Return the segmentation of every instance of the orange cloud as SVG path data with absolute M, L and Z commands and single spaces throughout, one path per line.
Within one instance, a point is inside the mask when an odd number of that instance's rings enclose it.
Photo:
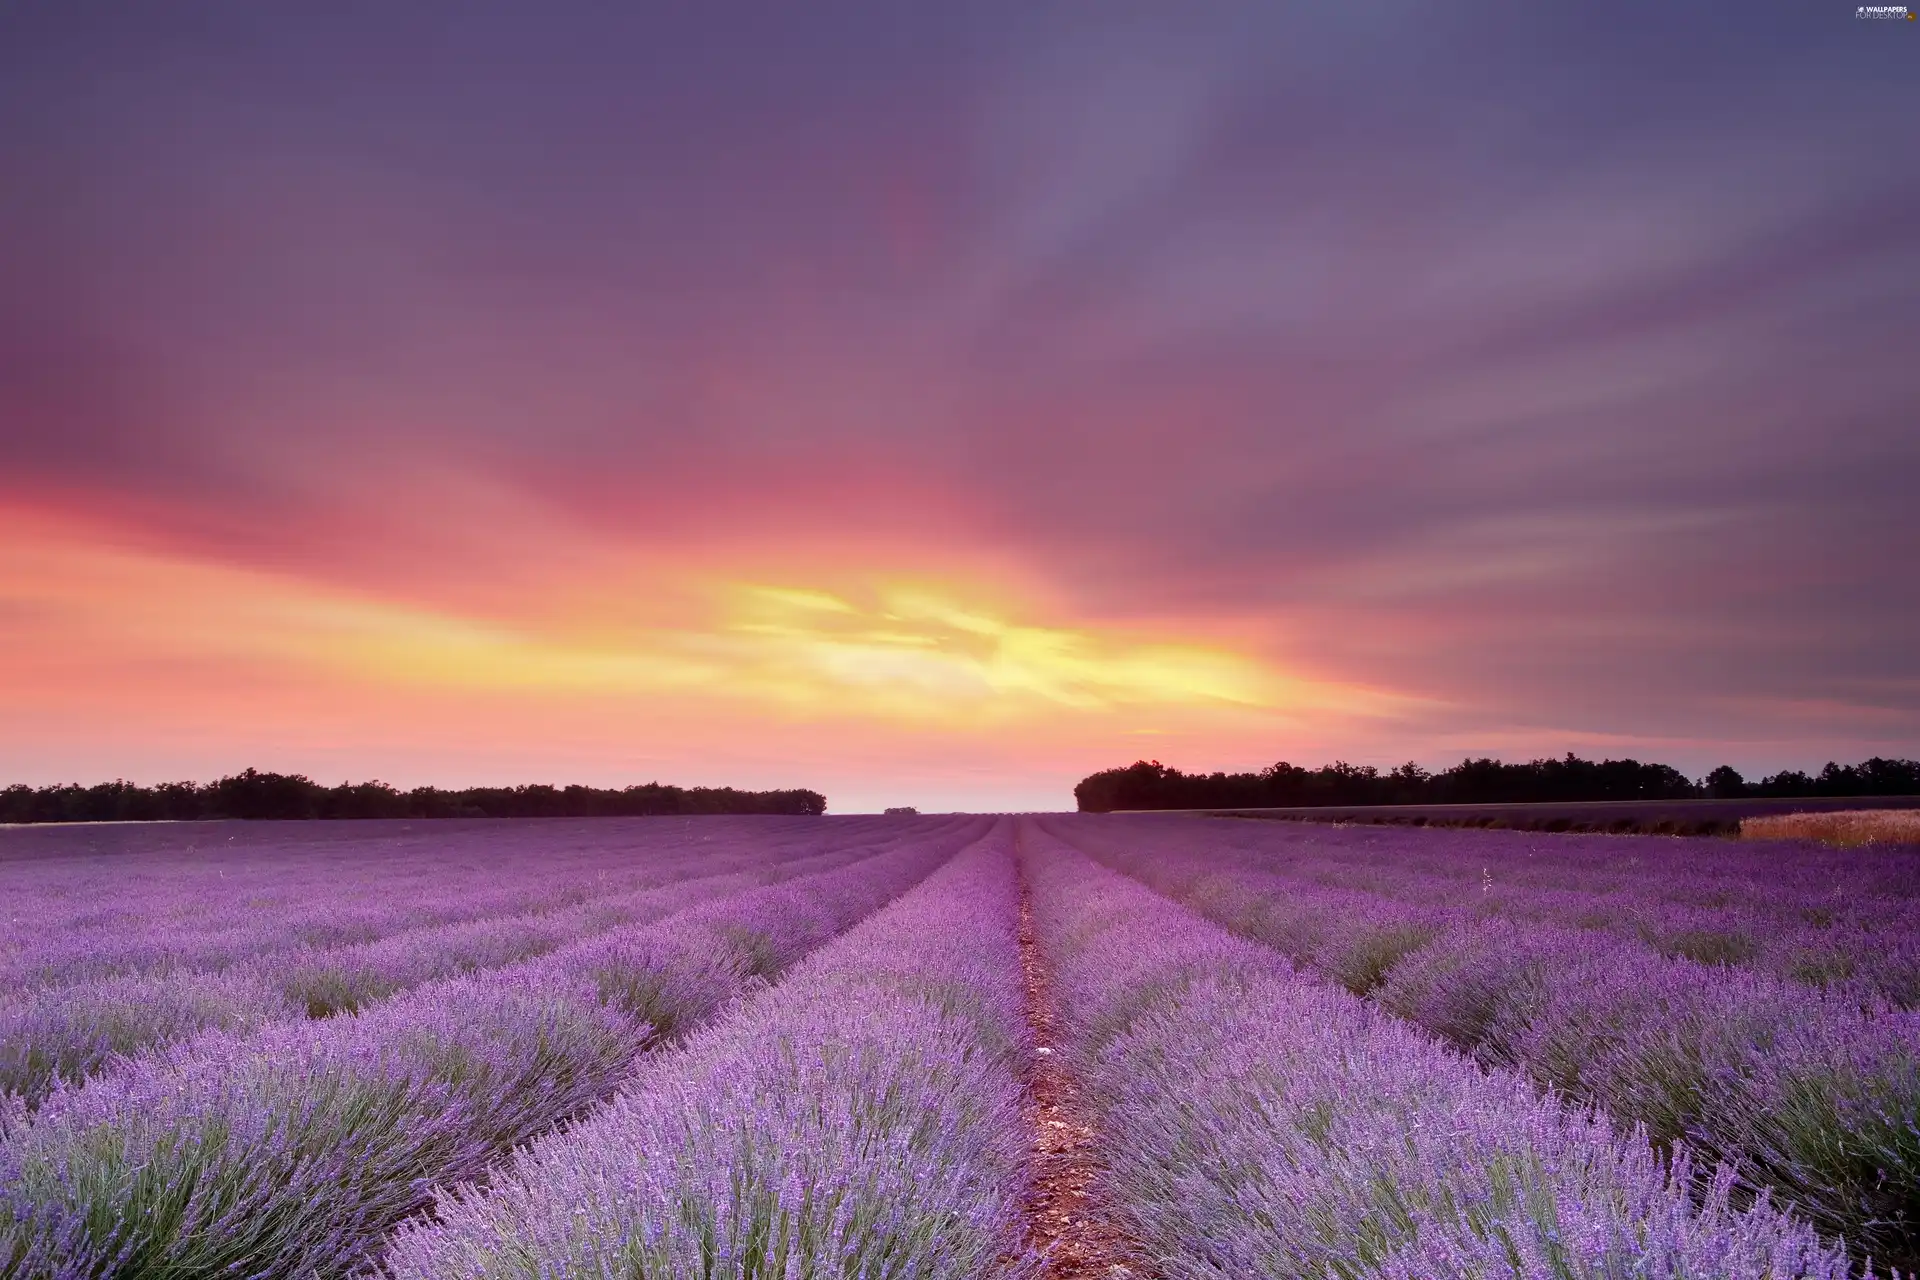
M 401 600 L 293 575 L 109 541 L 83 528 L 17 514 L 0 516 L 0 590 L 7 699 L 49 714 L 110 704 L 129 720 L 181 699 L 182 683 L 219 688 L 223 671 L 249 692 L 230 707 L 197 706 L 196 715 L 231 716 L 242 740 L 283 706 L 278 731 L 298 737 L 298 715 L 323 690 L 328 723 L 350 710 L 358 731 L 418 735 L 419 706 L 458 707 L 448 732 L 538 735 L 542 721 L 601 722 L 592 735 L 660 748 L 662 738 L 704 750 L 781 725 L 814 725 L 811 752 L 832 752 L 834 743 L 906 744 L 947 735 L 975 739 L 1013 730 L 1028 752 L 1096 751 L 1090 743 L 1237 725 L 1248 735 L 1308 717 L 1391 714 L 1401 699 L 1293 675 L 1254 653 L 1192 635 L 1151 634 L 1048 617 L 954 581 L 821 570 L 813 580 L 768 581 L 713 565 L 657 584 L 669 607 L 629 609 L 624 598 L 650 585 L 636 576 L 595 610 L 585 585 L 565 584 L 517 619 Z M 575 601 L 572 615 L 552 616 L 553 600 Z

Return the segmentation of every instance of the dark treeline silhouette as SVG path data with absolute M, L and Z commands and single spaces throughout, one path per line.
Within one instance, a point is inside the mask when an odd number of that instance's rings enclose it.
M 821 815 L 827 810 L 824 795 L 803 789 L 751 792 L 727 788 L 688 788 L 652 783 L 618 789 L 541 785 L 448 790 L 423 786 L 404 792 L 382 782 L 346 783 L 331 788 L 301 776 L 249 770 L 205 784 L 182 782 L 143 787 L 122 780 L 88 787 L 73 784 L 41 787 L 14 785 L 0 791 L 0 823 L 233 819 L 464 818 L 581 817 L 717 814 Z
M 1853 767 L 1830 763 L 1817 775 L 1787 770 L 1751 783 L 1729 766 L 1718 767 L 1697 783 L 1669 765 L 1628 760 L 1591 761 L 1568 756 L 1510 764 L 1488 758 L 1472 759 L 1435 774 L 1409 763 L 1389 771 L 1339 762 L 1312 771 L 1282 761 L 1258 773 L 1187 774 L 1153 760 L 1098 772 L 1082 780 L 1074 789 L 1080 812 L 1107 812 L 1118 810 L 1444 804 L 1548 803 L 1620 800 L 1653 801 L 1704 798 L 1822 797 L 1920 795 L 1920 761 L 1873 758 Z

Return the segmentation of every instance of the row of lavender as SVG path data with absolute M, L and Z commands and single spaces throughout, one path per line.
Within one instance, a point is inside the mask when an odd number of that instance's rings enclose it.
M 1090 1087 L 1108 1176 L 1102 1210 L 1124 1221 L 1154 1274 L 1168 1278 L 1682 1276 L 1745 1279 L 1848 1276 L 1847 1254 L 1765 1203 L 1735 1206 L 1731 1170 L 1705 1170 L 1702 1198 L 1684 1151 L 1669 1164 L 1592 1113 L 1566 1110 L 1511 1072 L 1488 1073 L 1427 1037 L 1055 842 L 1027 823 L 1020 837 L 1039 941 L 1063 994 L 1063 1044 L 1035 1045 L 1021 1017 L 1014 878 L 1003 840 L 988 841 L 809 961 L 784 984 L 644 1071 L 607 1109 L 523 1152 L 481 1186 L 441 1192 L 432 1215 L 412 1219 L 387 1245 L 377 1271 L 389 1280 L 709 1276 L 976 1277 L 1025 1275 L 1039 1260 L 1022 1251 L 1019 1209 L 1027 1176 L 1017 1104 L 1025 1055 L 1062 1050 Z
M 1847 1255 L 1763 1201 L 1736 1208 L 1730 1169 L 1699 1169 L 1706 1194 L 1695 1197 L 1695 1169 L 1684 1149 L 1665 1165 L 1638 1134 L 1618 1135 L 1600 1116 L 1541 1097 L 1514 1072 L 1488 1071 L 1338 988 L 1305 976 L 1272 951 L 1240 940 L 1035 829 L 1025 834 L 1037 930 L 1062 996 L 1066 1050 L 1099 1114 L 1110 1202 L 1166 1280 L 1235 1277 L 1547 1277 L 1680 1276 L 1751 1280 L 1848 1275 Z
M 531 904 L 521 912 L 430 923 L 457 911 L 458 888 L 413 893 L 401 923 L 376 941 L 324 947 L 298 942 L 285 926 L 251 924 L 242 931 L 247 943 L 236 955 L 226 934 L 216 946 L 170 927 L 167 895 L 157 895 L 153 910 L 112 939 L 69 939 L 65 949 L 82 957 L 90 940 L 104 953 L 147 961 L 105 978 L 16 988 L 0 1000 L 0 1092 L 17 1091 L 32 1107 L 60 1079 L 76 1081 L 113 1056 L 159 1045 L 209 1027 L 242 1032 L 292 1018 L 354 1011 L 424 982 L 528 960 L 616 927 L 639 924 L 734 891 L 825 870 L 878 852 L 910 836 L 897 824 L 838 824 L 830 841 L 820 824 L 788 831 L 725 823 L 695 839 L 690 855 L 672 830 L 649 843 L 611 831 L 588 882 L 599 892 L 576 906 L 551 883 L 546 831 L 520 825 L 516 842 L 477 863 L 491 872 L 483 897 L 500 904 Z M 407 896 L 404 881 L 389 882 L 387 865 L 370 863 L 363 848 L 358 864 L 336 865 L 336 885 L 399 899 Z M 477 861 L 465 842 L 455 840 L 434 847 L 450 881 L 460 885 L 459 866 Z M 303 880 L 303 865 L 283 862 L 280 869 L 290 880 Z M 922 840 L 954 825 L 947 823 L 909 837 Z M 283 888 L 280 898 L 300 900 Z
M 1219 841 L 1220 822 L 1121 824 L 1098 820 L 1055 820 L 1052 829 L 1107 864 L 1278 952 L 1496 1068 L 1511 1068 L 1579 1103 L 1598 1105 L 1623 1125 L 1640 1125 L 1659 1144 L 1682 1143 L 1735 1169 L 1743 1186 L 1772 1189 L 1828 1231 L 1908 1268 L 1920 1257 L 1920 1023 L 1910 1011 L 1744 969 L 1661 955 L 1635 940 L 1599 931 L 1476 916 L 1441 902 L 1418 903 L 1319 885 L 1292 875 L 1284 858 L 1269 860 Z
M 397 1235 L 380 1270 L 396 1280 L 463 1277 L 979 1277 L 1025 1271 L 1019 1228 L 1027 1143 L 1019 1112 L 1022 1067 L 1034 1050 L 1023 1012 L 1017 933 L 1017 888 L 1004 827 L 887 909 L 813 956 L 783 984 L 645 1071 L 626 1092 L 592 1118 L 523 1152 L 484 1192 L 470 1187 L 438 1196 L 435 1217 L 417 1219 Z
M 252 1030 L 207 1030 L 111 1063 L 79 1087 L 57 1089 L 29 1116 L 15 1097 L 0 1124 L 0 1276 L 339 1275 L 364 1261 L 391 1227 L 425 1204 L 434 1185 L 475 1177 L 516 1146 L 589 1109 L 631 1079 L 647 1051 L 699 1025 L 931 872 L 983 823 L 900 829 L 895 847 L 771 887 L 743 888 L 648 925 L 619 927 L 486 974 L 429 981 L 356 1015 L 276 1021 Z
M 1019 1105 L 1024 1063 L 1041 1048 L 1065 1052 L 1090 1086 L 1110 1174 L 1106 1197 L 1168 1280 L 1201 1277 L 1846 1276 L 1846 1253 L 1765 1202 L 1745 1203 L 1730 1168 L 1697 1166 L 1681 1143 L 1668 1165 L 1636 1134 L 1537 1094 L 1520 1073 L 1483 1069 L 1409 1026 L 1022 823 L 1021 840 L 1040 944 L 1063 996 L 1062 1045 L 1035 1046 L 1023 1015 L 1009 823 L 950 858 L 986 825 L 905 828 L 898 846 L 818 874 L 718 899 L 645 928 L 620 928 L 489 976 L 428 983 L 358 1014 L 199 1037 L 143 1055 L 0 1126 L 0 1276 L 177 1275 L 457 1277 L 674 1276 L 1011 1277 L 1029 1273 L 1020 1214 L 1028 1174 Z
M 44 859 L 7 868 L 7 944 L 0 948 L 0 978 L 9 986 L 59 985 L 118 974 L 183 968 L 216 970 L 278 950 L 363 944 L 413 929 L 579 907 L 624 891 L 656 886 L 693 874 L 711 875 L 763 865 L 792 850 L 813 851 L 823 833 L 811 820 L 712 820 L 697 831 L 689 824 L 609 823 L 600 836 L 530 824 L 395 844 L 397 837 L 332 842 L 317 851 L 279 845 L 243 846 L 243 855 L 220 847 L 198 864 L 173 865 L 181 850 L 66 862 Z M 885 819 L 840 832 L 840 843 L 886 839 Z
M 33 972 L 24 965 L 58 965 L 71 938 L 109 939 L 127 929 L 142 934 L 163 928 L 186 936 L 273 924 L 304 942 L 322 944 L 372 940 L 398 927 L 473 919 L 507 910 L 578 903 L 602 889 L 601 876 L 645 869 L 714 850 L 709 831 L 696 835 L 686 824 L 595 833 L 567 824 L 543 824 L 538 836 L 542 883 L 520 874 L 530 835 L 525 823 L 492 830 L 413 830 L 407 824 L 350 823 L 343 832 L 280 824 L 185 824 L 176 828 L 138 825 L 138 844 L 120 833 L 112 852 L 88 852 L 99 839 L 95 829 L 68 829 L 69 853 L 56 857 L 45 829 L 0 831 L 0 862 L 7 864 L 8 918 L 0 923 L 0 955 L 7 958 L 9 977 Z M 786 838 L 805 838 L 796 828 Z M 19 847 L 31 835 L 31 850 Z
M 575 907 L 403 930 L 373 942 L 326 948 L 299 946 L 265 952 L 216 972 L 174 968 L 20 992 L 0 1002 L 0 1092 L 17 1091 L 31 1109 L 61 1082 L 73 1083 L 94 1072 L 105 1062 L 210 1029 L 243 1032 L 297 1019 L 356 1011 L 434 979 L 483 972 L 541 956 L 618 927 L 638 925 L 733 892 L 813 874 L 873 855 L 858 847 L 833 847 L 806 855 L 764 860 L 757 869 L 685 876 L 661 886 L 613 894 Z M 683 870 L 703 873 L 709 868 L 695 864 Z
M 1641 941 L 1666 954 L 1751 967 L 1815 985 L 1853 984 L 1905 1008 L 1920 1004 L 1920 934 L 1903 926 L 1920 906 L 1920 861 L 1907 850 L 1835 850 L 1802 842 L 1755 844 L 1449 831 L 1398 832 L 1315 826 L 1284 833 L 1255 829 L 1223 833 L 1226 842 L 1257 850 L 1270 864 L 1284 861 L 1291 875 L 1332 888 L 1356 889 L 1413 902 L 1446 902 L 1480 915 L 1603 930 Z

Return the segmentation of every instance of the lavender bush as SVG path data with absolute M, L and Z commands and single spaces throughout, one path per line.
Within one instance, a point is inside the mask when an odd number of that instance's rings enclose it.
M 1738 1207 L 1732 1171 L 1696 1172 L 1683 1146 L 1666 1166 L 1638 1133 L 1618 1137 L 1602 1117 L 1539 1096 L 1521 1076 L 1479 1067 L 1337 987 L 1305 979 L 1274 952 L 1245 942 L 1035 831 L 1026 851 L 1041 944 L 1057 970 L 1068 1051 L 1101 1113 L 1112 1196 L 1167 1277 L 1670 1277 L 1846 1277 L 1847 1255 L 1760 1199 Z
M 1606 932 L 1682 959 L 1750 967 L 1810 985 L 1851 987 L 1905 1008 L 1920 1003 L 1920 934 L 1905 925 L 1920 904 L 1920 860 L 1910 851 L 1837 851 L 1797 841 L 1758 847 L 1722 841 L 1282 823 L 1203 821 L 1209 869 L 1282 878 L 1292 890 L 1322 893 L 1328 909 L 1378 896 L 1444 913 L 1449 919 L 1504 918 Z M 1139 816 L 1071 819 L 1073 837 L 1097 853 L 1111 846 L 1183 848 L 1195 835 L 1192 818 Z
M 122 1063 L 75 1089 L 56 1088 L 29 1121 L 9 1120 L 0 1157 L 0 1260 L 15 1259 L 2 1274 L 82 1276 L 183 1275 L 341 1276 L 362 1260 L 394 1223 L 423 1205 L 434 1182 L 474 1178 L 495 1158 L 609 1095 L 630 1076 L 636 1054 L 666 1028 L 688 1028 L 755 985 L 755 970 L 789 962 L 910 886 L 949 856 L 961 837 L 952 834 L 780 886 L 749 890 L 659 923 L 585 941 L 489 975 L 430 983 L 358 1015 L 272 1025 L 247 1037 L 211 1032 Z
M 418 1219 L 398 1233 L 380 1271 L 392 1278 L 603 1276 L 830 1276 L 852 1278 L 985 1276 L 1017 1246 L 1026 1141 L 1020 1125 L 1018 1069 L 1031 1050 L 1020 991 L 1015 883 L 1003 834 L 970 850 L 915 890 L 804 962 L 780 985 L 671 1056 L 655 1061 L 625 1093 L 591 1119 L 524 1152 L 486 1191 L 470 1187 L 437 1195 L 434 1217 Z
M 0 1008 L 0 1094 L 16 1093 L 29 1108 L 37 1105 L 58 1081 L 76 1082 L 112 1058 L 212 1028 L 241 1033 L 299 1016 L 299 1009 L 269 984 L 245 975 L 188 974 L 160 977 L 132 975 L 74 988 L 32 992 Z
M 451 983 L 427 1000 L 399 1000 L 375 1013 L 320 1025 L 296 1023 L 244 1040 L 208 1037 L 134 1062 L 110 1077 L 54 1098 L 0 1148 L 0 1182 L 8 1187 L 4 1217 L 61 1242 L 60 1269 L 70 1275 L 241 1274 L 336 1274 L 357 1259 L 370 1241 L 420 1203 L 427 1179 L 476 1175 L 498 1151 L 529 1138 L 608 1092 L 626 1075 L 648 1029 L 600 1003 L 585 983 L 565 988 L 523 979 Z
M 384 832 L 391 824 L 342 823 L 345 833 L 319 847 L 240 844 L 180 850 L 178 834 L 165 827 L 147 837 L 163 845 L 151 854 L 129 852 L 106 857 L 43 858 L 6 867 L 7 911 L 0 914 L 0 986 L 62 985 L 122 973 L 183 969 L 220 969 L 287 949 L 351 946 L 407 931 L 496 917 L 553 912 L 694 876 L 751 870 L 819 852 L 829 833 L 816 819 L 712 818 L 696 823 L 649 819 L 592 823 L 515 823 L 432 834 L 398 846 L 393 835 L 352 837 L 363 826 Z M 897 819 L 836 819 L 830 841 L 839 849 L 874 851 L 909 834 Z M 924 825 L 911 839 L 934 834 Z
M 429 980 L 495 968 L 551 952 L 566 942 L 622 924 L 658 918 L 692 903 L 758 884 L 758 875 L 739 874 L 695 878 L 557 913 L 466 922 L 393 934 L 377 942 L 337 948 L 297 948 L 214 973 L 185 970 L 128 975 L 29 991 L 0 1006 L 0 1091 L 14 1090 L 34 1108 L 59 1079 L 74 1084 L 116 1058 L 157 1047 L 206 1029 L 245 1031 L 273 1022 L 356 1010 Z M 794 870 L 818 869 L 818 859 L 785 863 Z M 843 861 L 836 855 L 823 855 L 828 866 Z
M 563 945 L 618 927 L 658 919 L 701 902 L 757 885 L 772 884 L 834 868 L 873 854 L 868 850 L 836 847 L 732 870 L 680 876 L 666 884 L 599 896 L 583 904 L 559 910 L 462 922 L 394 934 L 373 942 L 342 947 L 282 952 L 250 962 L 245 971 L 262 976 L 314 1017 L 352 1011 L 434 978 L 496 968 L 549 953 Z
M 1734 1169 L 1744 1190 L 1771 1190 L 1828 1231 L 1906 1270 L 1920 1263 L 1920 1025 L 1914 1015 L 1845 988 L 1826 991 L 1747 970 L 1664 956 L 1623 937 L 1548 925 L 1449 916 L 1442 908 L 1319 886 L 1212 862 L 1205 828 L 1188 823 L 1183 830 L 1164 826 L 1136 849 L 1096 839 L 1103 861 L 1193 906 L 1204 915 L 1264 943 L 1495 1066 L 1511 1067 L 1570 1098 L 1599 1106 L 1624 1126 L 1642 1126 L 1655 1143 L 1682 1143 Z
M 525 915 L 487 918 L 402 930 L 372 942 L 330 948 L 298 947 L 268 951 L 214 974 L 178 968 L 28 990 L 0 1004 L 0 1094 L 12 1089 L 34 1107 L 59 1078 L 73 1084 L 119 1056 L 157 1047 L 206 1028 L 245 1030 L 274 1020 L 351 1012 L 432 979 L 487 970 L 546 954 L 571 941 L 669 915 L 703 901 L 848 864 L 900 843 L 904 837 L 844 846 L 827 839 L 817 824 L 808 844 L 725 849 L 675 861 L 646 875 L 656 886 L 613 893 L 627 878 L 608 878 L 608 892 L 583 904 Z M 538 871 L 516 869 L 527 897 Z

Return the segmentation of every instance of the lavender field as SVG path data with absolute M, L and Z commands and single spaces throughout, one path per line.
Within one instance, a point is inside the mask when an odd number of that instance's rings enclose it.
M 1843 1277 L 1908 1272 L 1920 1257 L 1920 955 L 1911 921 L 1920 855 L 1793 844 L 1255 823 L 1182 816 L 1066 815 L 178 825 L 0 831 L 0 1276 L 13 1277 L 1218 1277 Z

